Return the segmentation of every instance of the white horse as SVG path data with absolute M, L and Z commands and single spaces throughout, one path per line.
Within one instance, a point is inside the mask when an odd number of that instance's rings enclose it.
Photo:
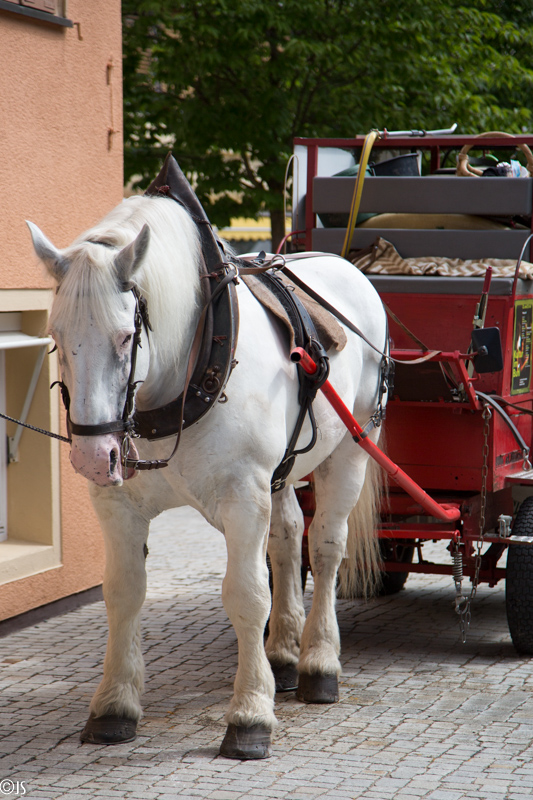
M 319 438 L 311 451 L 297 457 L 286 488 L 271 496 L 271 475 L 282 459 L 299 411 L 297 369 L 289 358 L 285 333 L 241 281 L 237 287 L 240 317 L 236 364 L 226 388 L 227 402 L 217 403 L 200 421 L 183 431 L 179 448 L 166 469 L 139 473 L 121 467 L 121 432 L 72 436 L 71 463 L 88 480 L 91 498 L 103 530 L 106 549 L 104 592 L 110 629 L 103 678 L 92 701 L 82 741 L 107 744 L 132 740 L 142 714 L 143 666 L 140 620 L 146 585 L 145 559 L 150 521 L 166 509 L 189 504 L 225 536 L 228 558 L 221 599 L 238 638 L 238 666 L 221 755 L 237 759 L 268 757 L 274 716 L 275 673 L 283 677 L 298 671 L 298 697 L 307 703 L 337 701 L 340 645 L 335 609 L 337 571 L 345 553 L 350 515 L 365 485 L 369 497 L 375 489 L 365 452 L 357 446 L 320 392 L 314 403 Z M 124 202 L 66 249 L 60 251 L 30 222 L 34 248 L 59 286 L 50 317 L 50 333 L 57 345 L 62 378 L 70 394 L 70 419 L 77 425 L 97 425 L 121 417 L 129 374 L 136 298 L 129 288 L 135 284 L 147 300 L 153 332 L 144 329 L 135 372 L 137 409 L 160 408 L 183 390 L 188 356 L 202 307 L 199 237 L 195 223 L 181 205 L 166 197 L 133 197 Z M 348 262 L 336 256 L 319 255 L 290 263 L 292 271 L 355 323 L 379 351 L 386 347 L 386 321 L 381 301 L 369 281 Z M 366 421 L 377 408 L 381 356 L 347 328 L 347 344 L 341 352 L 330 352 L 330 381 L 359 420 Z M 292 484 L 313 471 L 317 510 L 308 535 L 314 588 L 311 611 L 305 620 L 300 577 L 301 540 L 304 523 Z M 175 439 L 136 440 L 140 455 L 150 460 L 168 457 Z M 370 518 L 357 532 L 367 549 L 374 535 Z M 266 559 L 267 545 L 273 572 L 272 608 Z M 306 421 L 298 443 L 308 443 L 312 426 Z M 269 637 L 264 645 L 264 630 L 270 613 Z M 378 429 L 369 434 L 377 442 Z

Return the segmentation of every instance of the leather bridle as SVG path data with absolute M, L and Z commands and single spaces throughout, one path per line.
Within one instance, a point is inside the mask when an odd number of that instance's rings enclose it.
M 134 431 L 134 422 L 133 417 L 134 401 L 137 385 L 143 381 L 135 381 L 135 375 L 138 350 L 141 346 L 141 335 L 144 326 L 148 338 L 148 331 L 152 329 L 149 318 L 147 306 L 147 301 L 135 285 L 125 291 L 131 291 L 135 299 L 134 324 L 134 330 L 130 362 L 130 371 L 127 385 L 125 401 L 121 418 L 113 421 L 96 424 L 79 424 L 72 421 L 70 414 L 70 396 L 68 388 L 63 381 L 56 381 L 52 386 L 57 383 L 60 387 L 62 398 L 67 414 L 67 428 L 69 437 L 73 434 L 79 436 L 97 436 L 112 433 L 123 433 L 121 445 L 121 462 L 124 468 L 133 468 L 137 470 L 150 470 L 165 467 L 175 451 L 168 459 L 150 460 L 132 459 L 128 457 L 131 445 L 131 438 L 138 438 Z
M 70 397 L 68 388 L 63 381 L 57 381 L 61 389 L 63 402 L 67 412 L 67 427 L 69 435 L 96 436 L 112 433 L 122 433 L 121 452 L 121 462 L 124 469 L 147 470 L 159 469 L 166 467 L 177 451 L 182 430 L 185 426 L 184 419 L 185 406 L 189 389 L 194 387 L 191 381 L 198 361 L 205 361 L 199 356 L 204 344 L 204 336 L 211 330 L 208 321 L 213 304 L 223 292 L 233 286 L 237 276 L 237 269 L 232 263 L 220 262 L 216 270 L 202 273 L 201 277 L 216 281 L 216 287 L 212 288 L 204 285 L 204 302 L 188 359 L 184 390 L 179 398 L 172 404 L 176 406 L 177 423 L 175 431 L 177 435 L 175 444 L 170 456 L 164 459 L 148 460 L 130 458 L 131 440 L 135 438 L 144 438 L 145 433 L 138 432 L 138 422 L 134 414 L 134 400 L 137 387 L 142 381 L 135 381 L 135 374 L 138 350 L 141 346 L 141 337 L 143 326 L 148 338 L 148 331 L 153 330 L 148 315 L 147 301 L 135 285 L 127 287 L 124 291 L 131 291 L 135 297 L 134 330 L 129 375 L 123 412 L 120 419 L 108 422 L 90 425 L 80 425 L 73 422 L 70 416 Z M 219 381 L 214 396 L 209 398 L 213 403 L 222 391 L 229 374 L 228 370 L 223 382 Z M 232 347 L 237 342 L 235 337 Z

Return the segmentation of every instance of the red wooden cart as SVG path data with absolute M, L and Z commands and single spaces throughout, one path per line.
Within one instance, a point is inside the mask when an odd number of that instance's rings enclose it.
M 458 510 L 457 519 L 443 519 L 431 506 L 405 493 L 392 479 L 379 533 L 384 562 L 382 592 L 392 594 L 402 588 L 410 572 L 449 574 L 455 582 L 456 604 L 464 634 L 470 618 L 470 603 L 480 582 L 493 585 L 505 578 L 508 624 L 516 650 L 533 655 L 533 473 L 529 459 L 533 428 L 532 341 L 533 283 L 514 276 L 492 278 L 483 327 L 500 331 L 504 368 L 476 359 L 477 371 L 470 366 L 473 353 L 484 354 L 483 343 L 472 344 L 473 317 L 488 282 L 481 277 L 432 277 L 368 275 L 389 310 L 393 358 L 403 361 L 416 360 L 431 350 L 439 351 L 422 363 L 396 366 L 395 388 L 387 406 L 387 456 L 438 503 Z M 465 259 L 518 258 L 521 251 L 529 262 L 529 231 L 522 223 L 532 217 L 533 178 L 457 177 L 442 167 L 441 154 L 480 142 L 474 137 L 457 136 L 380 138 L 373 148 L 400 148 L 405 151 L 430 151 L 431 174 L 423 176 L 366 177 L 360 211 L 369 213 L 448 213 L 498 217 L 510 225 L 497 230 L 355 228 L 350 249 L 365 248 L 379 236 L 393 243 L 402 256 L 442 256 Z M 342 170 L 348 158 L 357 159 L 365 137 L 336 140 L 296 139 L 300 178 L 295 180 L 295 248 L 341 253 L 355 177 L 332 174 Z M 448 540 L 449 563 L 432 563 L 423 559 L 424 542 Z M 511 142 L 489 134 L 482 143 L 486 151 L 533 144 L 533 136 L 516 136 Z M 308 522 L 313 514 L 312 492 L 306 487 L 297 491 Z M 462 582 L 464 576 L 472 581 L 468 592 Z M 498 564 L 507 549 L 506 567 Z M 321 225 L 321 214 L 331 225 Z M 415 344 L 410 332 L 425 346 Z

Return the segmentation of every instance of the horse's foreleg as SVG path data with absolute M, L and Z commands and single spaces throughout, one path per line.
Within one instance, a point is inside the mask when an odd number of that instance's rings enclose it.
M 144 665 L 141 649 L 140 614 L 146 591 L 145 558 L 149 524 L 124 496 L 117 496 L 113 490 L 107 489 L 102 492 L 94 492 L 93 502 L 101 523 L 105 539 L 106 561 L 104 580 L 104 596 L 108 616 L 109 632 L 104 665 L 104 676 L 91 702 L 89 719 L 81 736 L 82 741 L 99 744 L 111 744 L 135 739 L 136 725 L 142 715 L 140 699 L 143 687 Z
M 273 577 L 273 597 L 266 651 L 276 682 L 276 691 L 289 691 L 297 688 L 298 678 L 297 665 L 299 656 L 301 636 L 305 620 L 305 613 L 303 605 L 301 578 L 301 546 L 304 527 L 303 515 L 292 487 L 288 487 L 272 496 L 272 512 L 268 548 Z
M 302 637 L 300 661 L 298 666 L 299 678 L 297 697 L 304 702 L 328 703 L 338 701 L 338 677 L 341 671 L 339 658 L 340 650 L 340 638 L 335 610 L 337 572 L 344 555 L 348 531 L 348 518 L 359 497 L 364 481 L 367 456 L 361 451 L 357 451 L 352 441 L 345 439 L 333 454 L 314 472 L 315 480 L 316 512 L 309 530 L 309 551 L 314 584 L 312 607 L 306 621 Z
M 228 555 L 227 570 L 223 583 L 222 596 L 224 606 L 238 638 L 238 667 L 234 685 L 234 693 L 226 719 L 228 727 L 221 749 L 221 755 L 231 758 L 246 759 L 266 758 L 269 754 L 271 732 L 276 722 L 273 709 L 274 681 L 271 669 L 265 654 L 263 636 L 270 609 L 270 597 L 266 559 L 266 544 L 270 513 L 270 497 L 266 495 L 257 501 L 257 497 L 248 501 L 236 498 L 227 504 L 222 515 Z

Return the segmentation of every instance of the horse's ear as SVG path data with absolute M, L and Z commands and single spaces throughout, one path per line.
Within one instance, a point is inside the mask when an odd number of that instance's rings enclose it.
M 114 262 L 118 277 L 120 282 L 124 288 L 129 288 L 134 274 L 141 264 L 149 245 L 150 237 L 150 230 L 149 225 L 145 224 L 138 235 L 135 240 L 121 250 L 115 258 Z
M 53 245 L 36 225 L 30 221 L 26 221 L 31 234 L 34 248 L 37 255 L 43 262 L 54 279 L 60 283 L 67 271 L 68 267 L 68 263 L 57 248 Z

